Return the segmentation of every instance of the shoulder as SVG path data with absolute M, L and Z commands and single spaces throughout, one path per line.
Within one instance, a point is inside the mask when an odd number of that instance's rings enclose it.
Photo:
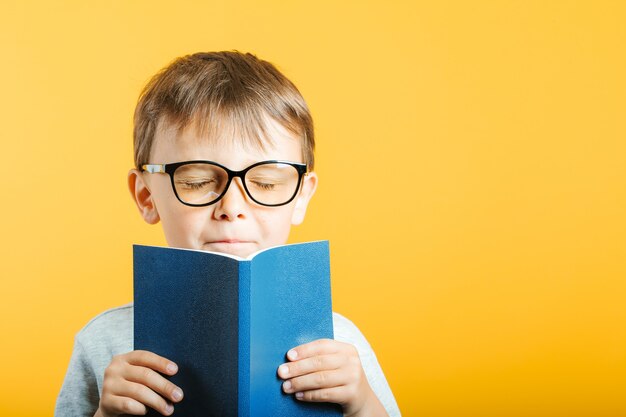
M 109 332 L 113 331 L 124 330 L 131 326 L 132 331 L 133 319 L 133 304 L 130 303 L 125 305 L 107 310 L 99 314 L 93 318 L 80 330 L 79 335 L 95 333 Z
M 360 355 L 369 355 L 372 351 L 370 345 L 365 337 L 356 325 L 346 317 L 333 311 L 333 320 L 334 340 L 352 344 L 358 349 Z
M 76 340 L 86 351 L 101 350 L 105 350 L 107 355 L 114 355 L 132 350 L 133 338 L 133 304 L 130 303 L 125 305 L 107 310 L 101 313 L 92 319 L 80 330 L 76 336 Z

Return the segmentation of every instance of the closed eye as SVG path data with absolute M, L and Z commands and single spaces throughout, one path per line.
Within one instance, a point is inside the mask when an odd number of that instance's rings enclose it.
M 252 184 L 254 184 L 254 186 L 260 188 L 260 189 L 269 191 L 274 189 L 276 186 L 276 184 L 274 183 L 269 183 L 256 181 L 252 181 Z
M 195 190 L 209 187 L 216 183 L 216 181 L 214 180 L 195 180 L 197 181 L 189 180 L 180 180 L 176 182 L 180 186 L 187 189 Z

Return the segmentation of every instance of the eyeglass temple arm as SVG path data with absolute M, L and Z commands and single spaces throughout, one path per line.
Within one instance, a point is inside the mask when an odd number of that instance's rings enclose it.
M 150 173 L 165 173 L 165 165 L 159 164 L 147 164 L 142 166 L 142 169 Z

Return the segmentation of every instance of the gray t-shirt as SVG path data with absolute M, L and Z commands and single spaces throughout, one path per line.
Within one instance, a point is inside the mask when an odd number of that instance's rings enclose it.
M 57 399 L 55 413 L 55 417 L 68 416 L 74 417 L 83 416 L 92 417 L 98 408 L 105 369 L 110 363 L 113 356 L 133 351 L 133 303 L 109 310 L 93 318 L 76 336 L 73 351 L 63 385 Z M 400 411 L 375 355 L 366 339 L 354 324 L 346 318 L 333 312 L 334 335 L 336 340 L 352 344 L 356 347 L 368 382 L 391 417 L 400 416 Z

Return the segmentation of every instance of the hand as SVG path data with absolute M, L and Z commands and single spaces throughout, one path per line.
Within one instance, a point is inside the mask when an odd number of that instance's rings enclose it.
M 386 412 L 370 386 L 365 376 L 357 350 L 353 345 L 329 339 L 321 339 L 293 348 L 286 354 L 290 362 L 281 365 L 278 369 L 278 376 L 285 380 L 283 390 L 287 393 L 294 393 L 297 400 L 315 402 L 329 402 L 341 404 L 345 416 L 357 416 L 374 415 L 387 416 Z
M 172 376 L 178 372 L 177 364 L 151 352 L 138 350 L 115 356 L 105 371 L 104 376 L 102 395 L 95 417 L 110 417 L 124 414 L 143 415 L 147 413 L 147 407 L 151 407 L 162 414 L 167 416 L 172 414 L 174 409 L 172 403 L 179 402 L 183 396 L 182 390 L 158 373 Z

